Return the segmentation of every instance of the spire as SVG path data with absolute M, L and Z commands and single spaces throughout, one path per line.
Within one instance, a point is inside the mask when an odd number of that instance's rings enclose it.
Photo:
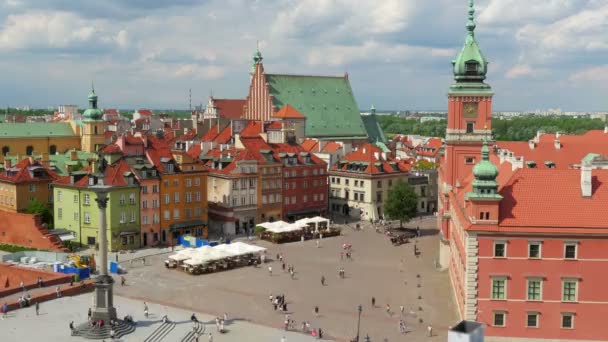
M 376 110 L 374 105 L 372 103 L 371 107 L 370 112 L 371 110 L 371 115 L 375 115 L 376 114 Z
M 503 198 L 498 194 L 498 182 L 496 181 L 498 174 L 498 168 L 489 160 L 490 152 L 488 138 L 486 135 L 483 141 L 483 145 L 481 151 L 481 160 L 474 166 L 473 171 L 474 178 L 472 191 L 466 194 L 469 199 L 499 199 Z
M 256 50 L 253 55 L 253 62 L 252 67 L 251 74 L 254 74 L 256 70 L 257 65 L 262 63 L 263 58 L 261 53 L 259 49 L 259 41 L 257 41 L 256 46 Z
M 476 25 L 474 19 L 475 10 L 474 6 L 474 2 L 473 0 L 469 0 L 468 5 L 469 5 L 468 12 L 468 21 L 466 27 L 468 32 L 467 37 L 467 43 L 469 43 L 469 40 L 474 40 L 474 31 L 476 27 Z
M 88 96 L 89 108 L 83 113 L 83 117 L 86 121 L 97 120 L 101 120 L 103 113 L 98 107 L 97 102 L 98 104 L 98 97 L 95 92 L 94 85 L 93 81 L 91 81 L 91 92 Z

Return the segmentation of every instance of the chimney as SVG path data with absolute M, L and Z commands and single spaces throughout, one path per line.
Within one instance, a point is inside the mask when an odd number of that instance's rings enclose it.
M 70 153 L 70 160 L 72 161 L 76 161 L 78 160 L 77 151 L 75 150 L 71 150 Z
M 605 126 L 604 129 L 604 133 L 607 134 L 608 134 L 608 126 Z
M 561 138 L 559 137 L 561 136 L 559 130 L 557 133 L 556 131 L 555 138 L 557 139 Z
M 555 149 L 559 149 L 557 150 L 561 149 L 561 144 L 559 140 L 560 139 L 557 139 L 554 141 Z
M 581 167 L 581 192 L 583 197 L 591 197 L 592 195 L 592 167 L 591 163 L 587 162 L 584 162 Z
M 366 152 L 366 148 L 364 147 L 362 151 L 363 154 L 367 153 Z
M 534 140 L 535 140 L 535 143 L 539 143 L 540 139 L 540 136 L 543 134 L 542 131 L 537 131 L 536 136 Z
M 11 160 L 7 158 L 7 159 L 4 160 L 4 167 L 5 171 L 11 168 L 12 167 Z
M 378 160 L 379 158 L 380 160 L 380 153 L 378 152 L 374 152 L 374 158 Z
M 529 147 L 532 151 L 535 147 L 535 142 L 532 138 L 532 140 L 529 140 Z

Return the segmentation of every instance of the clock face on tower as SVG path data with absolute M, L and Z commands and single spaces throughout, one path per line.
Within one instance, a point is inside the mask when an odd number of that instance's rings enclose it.
M 474 103 L 472 102 L 470 103 L 464 103 L 463 108 L 464 117 L 469 118 L 476 118 L 478 114 L 478 103 Z

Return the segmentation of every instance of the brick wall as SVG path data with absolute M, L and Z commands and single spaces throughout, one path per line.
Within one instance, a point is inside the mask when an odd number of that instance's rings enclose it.
M 38 215 L 15 213 L 0 211 L 0 243 L 15 245 L 47 250 L 58 251 L 65 251 L 57 242 L 57 238 L 53 237 L 54 241 L 49 237 L 44 234 L 48 232 L 43 229 Z

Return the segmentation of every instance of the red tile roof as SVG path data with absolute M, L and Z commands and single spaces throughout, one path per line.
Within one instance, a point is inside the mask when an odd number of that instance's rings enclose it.
M 365 169 L 361 172 L 369 174 L 379 174 L 401 172 L 408 172 L 412 166 L 409 160 L 400 160 L 389 158 L 390 157 L 385 158 L 381 149 L 374 145 L 369 143 L 359 147 L 358 149 L 347 154 L 337 163 L 332 168 L 333 171 L 344 172 L 349 172 L 348 165 L 356 163 L 364 163 Z M 382 172 L 379 168 L 376 164 L 382 165 Z
M 143 116 L 152 116 L 153 114 L 154 113 L 150 110 L 146 109 L 140 109 L 136 111 L 138 112 L 138 113 Z
M 246 103 L 246 99 L 217 99 L 213 98 L 213 102 L 217 108 L 217 112 L 219 116 L 224 118 L 233 120 L 237 120 L 241 118 L 244 112 L 244 107 Z
M 218 124 L 217 124 L 213 126 L 201 137 L 201 141 L 208 142 L 210 142 L 214 140 L 216 136 L 220 133 Z
M 196 129 L 194 128 L 192 128 L 186 133 L 178 138 L 177 141 L 190 141 L 196 139 L 197 135 Z
M 283 127 L 283 125 L 281 121 L 273 121 L 267 125 L 266 128 L 268 130 L 281 130 Z
M 305 139 L 302 143 L 301 145 L 304 150 L 308 152 L 316 152 L 317 149 L 319 144 L 318 140 L 314 139 Z
M 108 165 L 105 170 L 104 177 L 104 181 L 106 185 L 115 186 L 126 186 L 128 185 L 127 181 L 124 176 L 124 174 L 131 171 L 130 167 L 124 159 L 122 159 L 112 165 Z M 59 179 L 54 184 L 71 185 L 77 187 L 81 187 L 85 188 L 89 186 L 89 178 L 93 175 L 88 174 L 72 184 L 71 181 L 71 176 L 66 176 Z M 88 170 L 90 173 L 90 168 Z
M 46 181 L 52 181 L 57 179 L 58 175 L 54 172 L 43 165 L 40 161 L 28 158 L 27 158 L 14 165 L 8 170 L 5 169 L 0 172 L 0 180 L 15 183 L 29 182 Z M 35 169 L 39 169 L 43 170 L 41 177 L 34 177 L 33 172 Z
M 440 149 L 442 145 L 442 140 L 438 138 L 430 138 L 425 144 L 417 146 L 417 154 L 421 156 L 435 157 L 440 150 Z
M 102 148 L 101 151 L 102 152 L 106 154 L 122 154 L 122 151 L 120 147 L 116 144 L 109 144 Z
M 291 119 L 305 119 L 306 117 L 289 104 L 286 104 L 283 108 L 273 115 L 274 118 Z
M 230 125 L 228 125 L 221 131 L 219 135 L 216 136 L 212 141 L 218 144 L 225 144 L 229 143 L 232 138 L 232 130 Z
M 574 169 L 565 170 L 551 169 L 518 169 L 500 191 L 503 198 L 500 204 L 499 226 L 537 227 L 555 227 L 559 233 L 559 227 L 596 228 L 606 228 L 606 222 L 604 218 L 608 217 L 608 170 L 592 170 L 592 198 L 583 198 L 581 194 L 581 171 Z
M 550 161 L 554 162 L 557 169 L 567 169 L 573 164 L 580 164 L 582 159 L 589 153 L 597 153 L 603 155 L 608 154 L 608 135 L 600 130 L 592 130 L 583 135 L 561 135 L 559 138 L 561 149 L 555 149 L 556 134 L 542 134 L 534 149 L 531 149 L 528 142 L 506 142 L 500 141 L 495 144 L 500 148 L 513 152 L 515 157 L 523 157 L 524 161 L 533 161 L 537 164 L 537 168 L 545 168 L 545 162 Z
M 104 109 L 104 114 L 109 115 L 119 115 L 119 111 L 116 109 Z
M 335 153 L 340 149 L 344 148 L 343 147 L 340 143 L 333 141 L 329 141 L 322 150 L 322 152 L 329 153 Z
M 242 137 L 255 137 L 259 136 L 259 134 L 263 132 L 263 124 L 259 121 L 250 121 L 240 133 L 241 138 Z
M 198 159 L 202 151 L 201 144 L 202 143 L 195 143 L 187 152 L 187 154 L 191 156 L 193 158 Z

